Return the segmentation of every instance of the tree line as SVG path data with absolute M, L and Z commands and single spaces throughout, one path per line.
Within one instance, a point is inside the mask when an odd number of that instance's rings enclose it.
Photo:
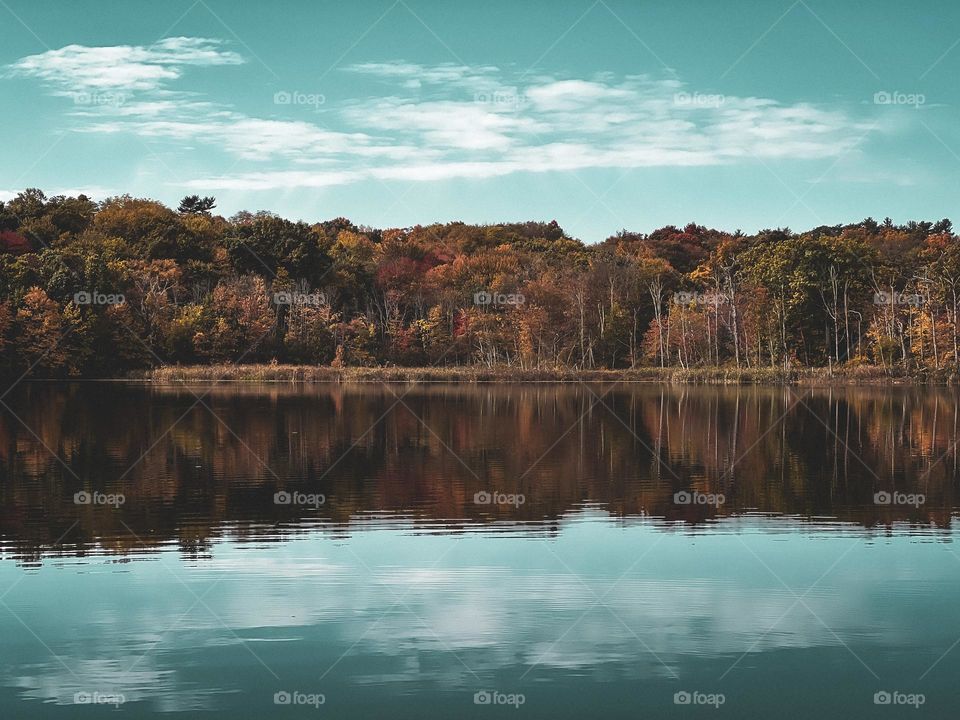
M 120 196 L 97 203 L 83 195 L 50 197 L 30 188 L 0 206 L 0 362 L 4 374 L 44 376 L 113 376 L 159 365 L 274 362 L 336 366 L 467 366 L 535 368 L 736 367 L 744 368 L 867 365 L 914 370 L 947 368 L 959 364 L 960 244 L 949 220 L 895 224 L 888 218 L 794 232 L 786 228 L 731 233 L 692 224 L 641 233 L 624 230 L 592 246 L 569 236 L 555 221 L 476 225 L 459 222 L 379 230 L 339 218 L 317 223 L 293 222 L 266 211 L 220 217 L 213 197 L 188 196 L 174 210 L 154 200 Z

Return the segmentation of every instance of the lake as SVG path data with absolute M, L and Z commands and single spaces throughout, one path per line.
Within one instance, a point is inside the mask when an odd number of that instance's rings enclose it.
M 1 399 L 0 416 L 0 717 L 23 718 L 150 717 L 166 712 L 229 718 L 301 717 L 486 718 L 798 717 L 851 718 L 953 716 L 960 696 L 960 554 L 956 545 L 958 393 L 948 390 L 905 388 L 717 388 L 643 384 L 407 385 L 208 385 L 160 387 L 128 383 L 22 383 Z

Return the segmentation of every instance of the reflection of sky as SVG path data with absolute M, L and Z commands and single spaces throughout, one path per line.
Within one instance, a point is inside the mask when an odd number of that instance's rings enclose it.
M 315 682 L 322 676 L 353 684 L 412 683 L 451 688 L 471 687 L 509 667 L 516 679 L 534 665 L 526 680 L 548 681 L 557 673 L 589 673 L 592 679 L 684 677 L 692 661 L 715 661 L 718 676 L 748 649 L 747 667 L 765 654 L 824 647 L 845 655 L 845 644 L 871 655 L 878 648 L 941 653 L 960 635 L 960 619 L 954 611 L 960 592 L 960 562 L 951 544 L 908 535 L 879 538 L 852 533 L 800 531 L 773 533 L 741 521 L 738 532 L 686 534 L 638 523 L 624 527 L 587 516 L 568 522 L 553 539 L 489 534 L 416 535 L 403 528 L 383 527 L 336 539 L 318 533 L 275 544 L 240 545 L 229 541 L 214 546 L 211 560 L 184 560 L 173 550 L 122 564 L 102 557 L 52 562 L 32 571 L 0 564 L 0 595 L 36 636 L 0 605 L 2 683 L 25 699 L 67 704 L 80 691 L 123 692 L 129 700 L 149 700 L 155 709 L 197 709 L 222 702 L 226 694 L 246 691 L 229 669 L 238 665 L 272 680 L 260 660 L 282 678 L 306 663 Z

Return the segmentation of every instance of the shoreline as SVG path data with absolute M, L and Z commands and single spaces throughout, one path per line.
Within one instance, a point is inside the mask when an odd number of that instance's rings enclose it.
M 349 367 L 261 364 L 244 365 L 211 365 L 165 366 L 131 374 L 125 378 L 108 378 L 104 379 L 141 381 L 160 384 L 205 383 L 361 383 L 406 382 L 478 384 L 483 383 L 557 383 L 602 382 L 655 383 L 701 385 L 767 385 L 776 386 L 797 385 L 952 386 L 960 383 L 960 374 L 956 368 L 911 373 L 903 370 L 890 370 L 874 366 L 860 366 L 844 368 L 795 368 L 787 370 L 776 368 L 664 368 L 650 367 L 616 370 L 580 370 L 569 368 L 522 369 L 513 367 L 480 368 L 474 367 Z

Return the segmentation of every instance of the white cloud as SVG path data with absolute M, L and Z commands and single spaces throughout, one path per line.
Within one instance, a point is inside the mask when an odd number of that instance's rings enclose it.
M 343 68 L 348 72 L 373 76 L 385 80 L 399 81 L 406 89 L 421 89 L 424 85 L 431 86 L 435 85 L 471 88 L 478 93 L 480 88 L 495 86 L 498 81 L 499 68 L 492 66 L 481 66 L 473 67 L 451 64 L 443 64 L 432 66 L 424 66 L 412 63 L 397 62 L 393 63 L 360 63 Z
M 424 66 L 408 63 L 367 63 L 350 66 L 344 71 L 376 79 L 390 88 L 386 95 L 363 97 L 337 105 L 279 105 L 267 94 L 259 118 L 173 87 L 188 66 L 235 65 L 244 60 L 214 39 L 173 37 L 151 46 L 86 47 L 75 45 L 22 59 L 7 68 L 6 74 L 37 78 L 54 92 L 116 93 L 115 102 L 90 102 L 73 106 L 74 130 L 95 134 L 127 133 L 155 141 L 167 141 L 173 153 L 187 145 L 231 155 L 230 170 L 187 179 L 186 186 L 199 189 L 265 190 L 340 185 L 372 179 L 435 182 L 461 178 L 490 178 L 520 172 L 568 172 L 593 168 L 690 167 L 754 161 L 806 160 L 842 156 L 874 127 L 843 112 L 803 103 L 783 104 L 771 99 L 699 93 L 675 79 L 604 74 L 590 78 L 522 77 L 491 66 L 438 65 Z M 256 169 L 234 166 L 241 161 L 258 164 Z
M 363 175 L 349 171 L 318 171 L 284 170 L 278 171 L 247 173 L 232 173 L 224 175 L 202 177 L 186 181 L 182 185 L 188 188 L 200 190 L 214 188 L 221 190 L 257 191 L 292 188 L 316 188 L 348 184 L 360 180 Z
M 549 112 L 579 110 L 586 109 L 589 105 L 599 102 L 632 102 L 638 99 L 635 91 L 609 86 L 602 83 L 579 80 L 565 80 L 547 83 L 529 88 L 526 93 L 538 110 Z
M 220 41 L 206 38 L 175 37 L 165 39 L 149 46 L 117 46 L 95 47 L 72 45 L 23 58 L 7 68 L 7 75 L 36 78 L 63 94 L 97 91 L 120 91 L 133 92 L 158 90 L 164 83 L 180 78 L 186 66 L 236 65 L 245 62 L 238 54 L 220 48 Z
M 513 135 L 548 128 L 539 124 L 535 119 L 516 114 L 497 112 L 477 102 L 449 101 L 421 102 L 389 98 L 348 109 L 343 115 L 353 124 L 366 126 L 391 135 L 401 132 L 419 136 L 421 145 L 432 148 L 447 148 L 467 150 L 506 150 L 515 144 Z

